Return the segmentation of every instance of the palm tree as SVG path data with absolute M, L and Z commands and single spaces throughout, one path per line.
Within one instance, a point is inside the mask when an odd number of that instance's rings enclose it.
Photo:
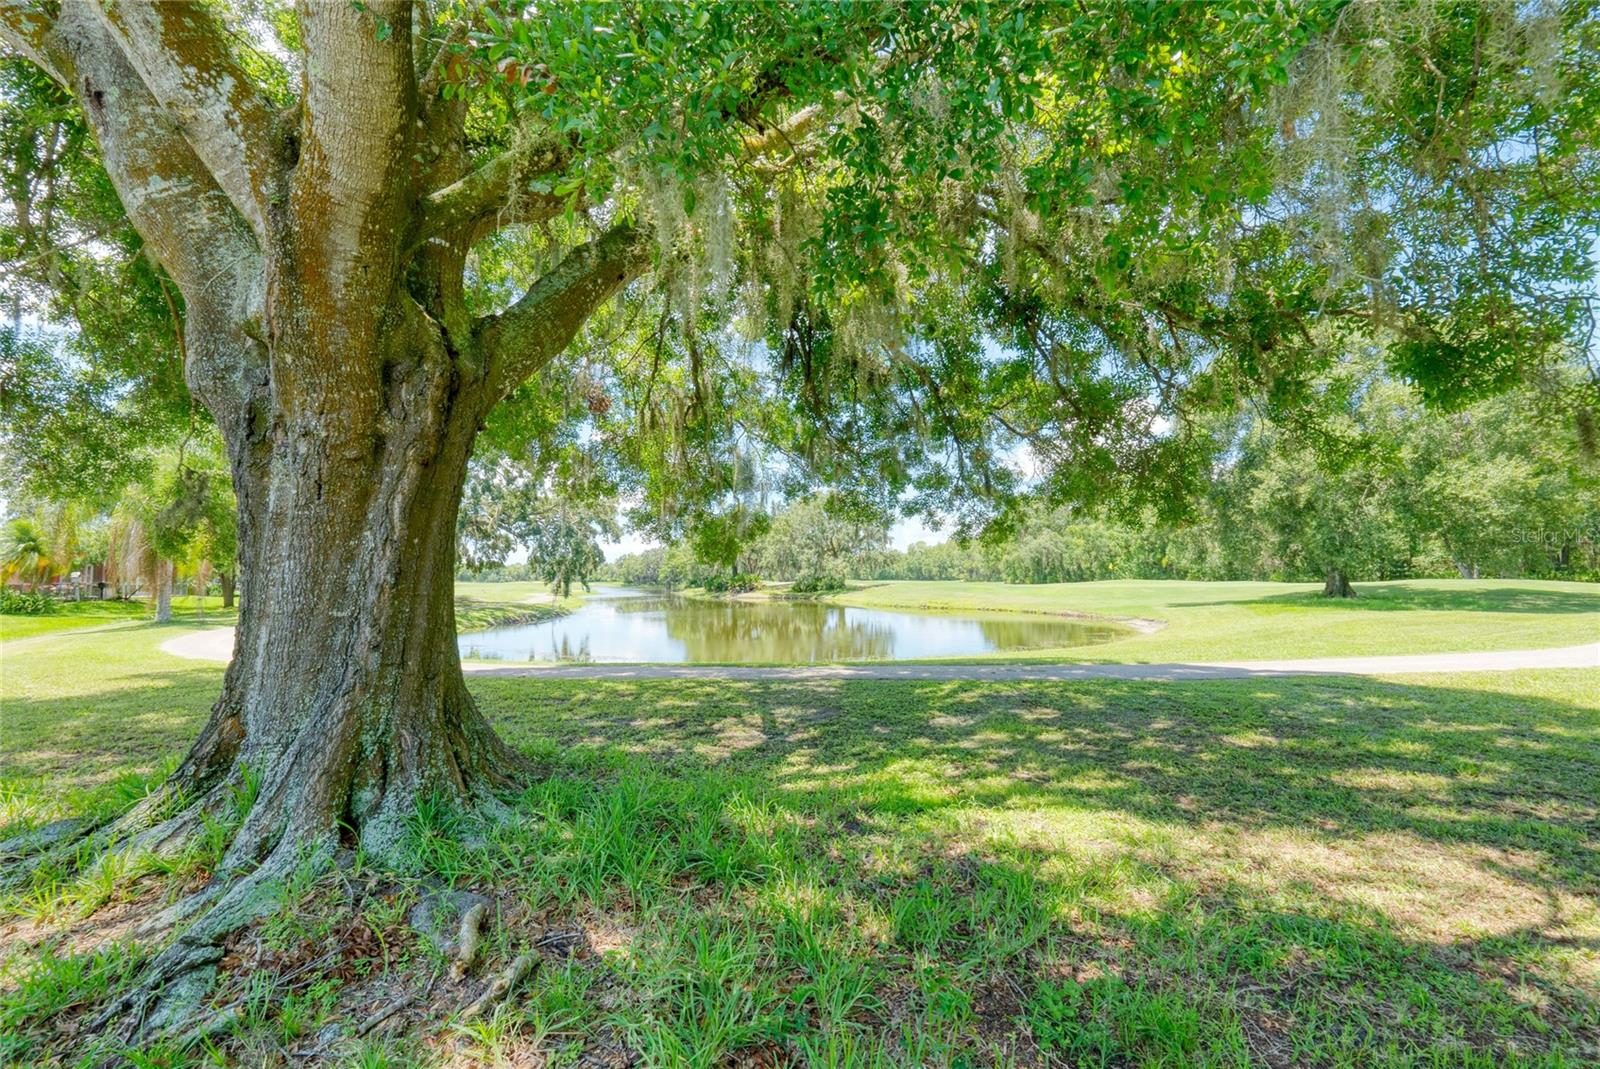
M 31 590 L 37 590 L 38 585 L 49 577 L 52 570 L 52 561 L 46 536 L 40 525 L 30 518 L 20 517 L 11 520 L 0 531 L 0 578 L 15 576 L 29 582 Z
M 144 587 L 153 590 L 157 587 L 158 560 L 152 548 L 144 525 L 136 513 L 124 504 L 119 506 L 112 514 L 108 531 L 108 546 L 106 556 L 107 580 L 113 584 L 118 598 L 130 598 Z

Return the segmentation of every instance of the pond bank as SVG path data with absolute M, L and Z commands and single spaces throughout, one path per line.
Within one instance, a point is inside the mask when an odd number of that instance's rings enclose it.
M 506 666 L 468 662 L 462 667 L 472 675 L 532 677 L 546 679 L 600 679 L 885 680 L 1060 681 L 1096 678 L 1163 681 L 1227 679 L 1293 675 L 1407 675 L 1543 669 L 1600 668 L 1600 642 L 1577 646 L 1532 650 L 1194 663 L 984 664 L 921 663 L 819 664 L 791 667 L 683 664 L 579 664 Z M 183 658 L 225 662 L 232 656 L 233 628 L 219 628 L 180 635 L 161 644 L 162 651 Z
M 529 603 L 488 603 L 458 600 L 456 606 L 457 631 L 471 631 L 518 624 L 542 622 L 560 618 L 569 614 L 577 606 L 564 603 L 543 604 Z
M 885 602 L 882 607 L 932 614 L 962 614 L 978 609 L 986 613 L 1007 613 L 1048 618 L 1087 625 L 1106 625 L 1118 627 L 1138 635 L 1153 635 L 1168 626 L 1162 619 L 999 603 L 985 603 L 980 606 L 938 600 L 920 601 L 913 598 Z M 793 603 L 846 606 L 872 604 L 867 601 L 852 601 L 851 597 L 885 585 L 880 582 L 852 580 L 844 589 L 811 593 L 791 593 L 787 583 L 767 584 L 753 591 L 714 593 L 695 586 L 664 591 L 688 599 L 717 603 Z

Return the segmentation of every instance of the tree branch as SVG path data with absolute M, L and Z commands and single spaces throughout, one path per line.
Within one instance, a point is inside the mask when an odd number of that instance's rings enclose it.
M 470 18 L 464 18 L 454 23 L 431 57 L 419 83 L 419 98 L 425 111 L 431 108 L 443 82 L 455 49 L 468 41 L 470 32 L 480 20 L 474 15 Z
M 100 148 L 101 159 L 136 230 L 182 290 L 187 304 L 227 306 L 240 295 L 231 287 L 259 273 L 260 255 L 235 208 L 158 101 L 153 97 L 89 4 L 67 4 L 46 37 L 55 72 L 75 95 Z
M 535 177 L 559 172 L 572 160 L 572 147 L 555 137 L 545 137 L 526 148 L 508 148 L 454 182 L 429 194 L 423 201 L 422 218 L 416 239 L 418 243 L 438 234 L 497 215 L 509 207 L 515 209 L 518 201 L 526 201 L 533 211 L 511 211 L 521 221 L 551 217 L 560 211 L 565 202 L 561 197 L 519 188 Z
M 29 0 L 0 0 L 0 41 L 8 46 L 39 67 L 59 83 L 70 90 L 69 80 L 60 67 L 64 59 L 53 36 L 53 20 L 40 5 Z
M 197 154 L 252 229 L 260 246 L 267 243 L 266 209 L 281 192 L 287 169 L 279 158 L 273 108 L 228 49 L 225 30 L 212 15 L 208 5 L 190 0 L 167 0 L 161 3 L 125 3 L 106 6 L 94 5 L 153 96 L 170 111 Z
M 794 149 L 794 140 L 803 137 L 810 128 L 824 113 L 824 105 L 817 103 L 800 109 L 782 123 L 760 128 L 743 136 L 742 141 L 747 158 L 752 158 L 784 148 Z M 843 103 L 844 95 L 840 93 L 835 95 L 836 102 Z
M 101 160 L 135 229 L 183 294 L 190 333 L 188 378 L 214 413 L 244 397 L 247 340 L 242 327 L 259 316 L 259 294 L 254 284 L 261 274 L 262 256 L 246 224 L 161 104 L 155 99 L 90 4 L 66 3 L 55 21 L 8 0 L 0 11 L 0 25 L 8 42 L 22 41 L 23 54 L 44 68 L 74 95 L 99 145 Z
M 629 225 L 619 225 L 568 253 L 557 266 L 540 278 L 514 304 L 498 315 L 481 320 L 477 331 L 486 361 L 488 379 L 494 386 L 495 400 L 516 387 L 564 350 L 590 315 L 614 294 L 651 265 L 650 244 Z
M 305 65 L 299 160 L 292 178 L 290 205 L 304 277 L 323 280 L 334 303 L 370 300 L 374 285 L 386 287 L 399 270 L 404 221 L 409 211 L 412 163 L 407 150 L 416 109 L 409 0 L 374 0 L 359 6 L 347 3 L 305 3 L 299 7 Z

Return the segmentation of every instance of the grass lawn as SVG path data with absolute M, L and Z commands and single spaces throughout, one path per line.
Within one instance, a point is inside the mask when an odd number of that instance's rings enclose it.
M 153 618 L 154 607 L 148 601 L 61 601 L 57 612 L 38 615 L 18 615 L 0 614 L 0 641 L 18 640 L 38 635 L 98 626 L 147 622 Z M 172 598 L 174 621 L 186 626 L 232 624 L 235 610 L 221 610 L 221 597 L 198 598 L 185 596 Z
M 1266 659 L 1406 653 L 1466 652 L 1575 645 L 1600 640 L 1600 584 L 1521 580 L 1413 580 L 1356 584 L 1358 598 L 1343 600 L 1322 598 L 1320 584 L 1132 580 L 1059 584 L 1021 585 L 994 583 L 896 581 L 856 584 L 853 590 L 827 598 L 838 603 L 873 608 L 1069 613 L 1159 621 L 1166 626 L 1153 634 L 1136 634 L 1100 646 L 992 655 L 982 659 L 1079 660 L 1142 662 Z
M 1297 678 L 1189 683 L 756 682 L 470 680 L 479 700 L 508 739 L 537 757 L 542 771 L 494 827 L 439 810 L 419 813 L 402 859 L 291 880 L 288 907 L 231 943 L 215 998 L 240 1013 L 211 1049 L 144 1052 L 135 1064 L 831 1066 L 1581 1066 L 1600 1060 L 1600 670 L 1366 680 Z M 120 809 L 173 763 L 206 713 L 222 668 L 161 655 L 166 629 L 146 625 L 54 635 L 5 644 L 0 822 L 15 830 L 62 814 Z M 128 925 L 214 860 L 203 845 L 181 860 L 127 859 L 43 875 L 5 899 L 0 943 L 0 1063 L 73 1064 L 98 1052 L 80 1023 L 149 951 L 126 940 Z M 460 982 L 405 919 L 412 905 L 444 884 L 483 893 L 494 905 L 481 965 Z M 517 996 L 493 1014 L 467 1021 L 456 1012 L 526 948 L 540 963 Z M 356 1027 L 404 991 L 418 1000 L 360 1039 Z
M 585 601 L 580 587 L 571 597 L 563 598 L 551 593 L 548 584 L 537 582 L 457 582 L 455 587 L 457 627 L 460 631 L 469 631 L 516 623 L 532 622 L 562 615 L 580 606 Z
M 584 601 L 580 592 L 566 599 L 551 595 L 546 583 L 456 583 L 456 608 L 458 628 L 464 631 L 547 618 L 573 610 Z M 61 603 L 58 612 L 39 615 L 0 615 L 0 641 L 14 641 L 45 634 L 116 624 L 131 625 L 152 623 L 153 605 L 146 601 L 86 601 Z M 175 597 L 173 601 L 174 624 L 189 627 L 219 626 L 234 623 L 235 610 L 222 611 L 220 597 Z

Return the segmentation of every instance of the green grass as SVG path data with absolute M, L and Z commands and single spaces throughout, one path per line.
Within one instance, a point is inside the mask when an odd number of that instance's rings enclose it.
M 1006 1065 L 1581 1066 L 1600 1058 L 1600 865 L 1595 784 L 1600 771 L 1600 671 L 1563 671 L 1383 679 L 1284 678 L 1173 684 L 1104 680 L 1079 683 L 601 681 L 471 680 L 472 690 L 506 737 L 538 758 L 541 771 L 494 826 L 434 807 L 417 814 L 403 866 L 296 876 L 289 907 L 242 940 L 216 998 L 244 1009 L 216 1058 L 260 1065 L 311 1049 L 331 1025 L 337 1065 L 573 1064 L 606 1048 L 632 1051 L 644 1065 Z M 222 670 L 160 655 L 165 629 L 147 626 L 44 637 L 6 646 L 4 820 L 14 827 L 70 812 L 118 809 L 174 761 L 203 717 Z M 113 939 L 118 919 L 192 874 L 193 866 L 164 874 L 118 869 L 58 885 L 53 901 L 15 900 L 0 979 L 0 1052 L 23 1065 L 70 1061 L 91 1048 L 62 1030 L 126 979 L 142 950 Z M 387 1037 L 348 1034 L 396 989 L 421 989 L 443 962 L 404 922 L 410 905 L 439 882 L 484 892 L 496 902 L 481 969 L 461 985 L 441 976 Z M 515 953 L 537 944 L 543 963 L 509 1006 L 474 1023 L 453 1016 Z M 149 1051 L 150 1064 L 191 1064 L 172 1052 Z M 70 906 L 112 903 L 87 922 Z
M 542 621 L 569 613 L 585 601 L 580 587 L 571 597 L 561 598 L 551 593 L 547 584 L 532 582 L 481 583 L 471 582 L 458 582 L 455 587 L 457 628 L 464 632 L 517 623 Z
M 14 615 L 0 614 L 0 641 L 18 640 L 38 635 L 105 625 L 143 622 L 153 620 L 154 607 L 151 603 L 136 601 L 89 601 L 62 601 L 57 612 L 38 615 Z M 173 602 L 174 620 L 192 626 L 196 624 L 231 623 L 234 618 L 233 610 L 222 611 L 220 597 L 174 597 Z
M 1573 645 L 1600 640 L 1600 584 L 1525 580 L 1408 580 L 1357 584 L 1358 598 L 1347 600 L 1322 598 L 1319 585 L 1248 582 L 1120 581 L 1032 585 L 950 582 L 886 582 L 862 584 L 825 600 L 871 608 L 1062 613 L 1159 621 L 1166 626 L 1153 634 L 1135 634 L 1106 644 L 1067 650 L 990 655 L 982 659 L 1150 662 L 1261 659 L 1502 650 Z
M 457 583 L 456 588 L 457 623 L 460 630 L 475 630 L 513 623 L 547 619 L 572 611 L 584 602 L 581 593 L 568 598 L 553 597 L 544 583 Z M 0 641 L 16 641 L 40 635 L 117 624 L 153 623 L 154 606 L 146 601 L 84 601 L 60 603 L 59 612 L 37 615 L 0 615 Z M 220 597 L 175 597 L 173 601 L 174 623 L 192 627 L 231 624 L 235 617 L 234 610 L 222 610 Z
M 551 593 L 549 585 L 542 582 L 476 582 L 458 581 L 455 585 L 456 599 L 495 603 L 510 603 L 531 602 L 549 604 L 563 601 Z M 566 600 L 572 603 L 581 603 L 582 586 L 576 587 L 574 597 Z

